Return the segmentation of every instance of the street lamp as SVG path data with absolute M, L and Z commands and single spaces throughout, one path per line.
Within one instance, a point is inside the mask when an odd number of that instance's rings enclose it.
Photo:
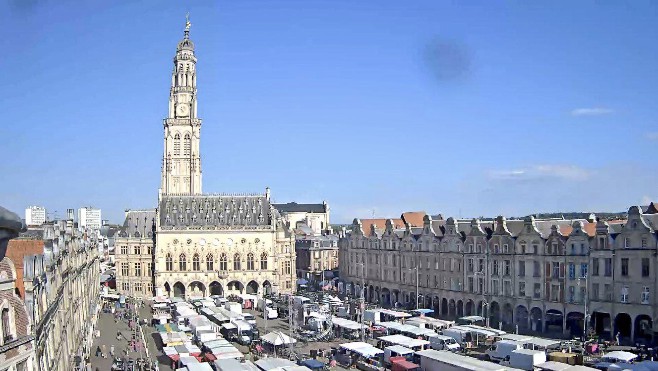
M 365 263 L 357 263 L 356 265 L 362 267 L 361 273 L 361 279 L 360 302 L 360 313 L 361 335 L 361 341 L 364 342 L 365 336 L 364 318 L 365 306 L 364 287 L 365 289 Z
M 588 324 L 587 319 L 588 315 L 587 310 L 588 286 L 588 278 L 587 274 L 584 274 L 583 277 L 577 279 L 578 285 L 579 287 L 581 284 L 581 280 L 584 280 L 585 285 L 584 288 L 585 288 L 583 297 L 584 309 L 584 313 L 583 334 L 583 341 L 584 343 L 587 339 L 587 334 Z
M 407 269 L 410 270 L 408 271 L 415 270 L 416 272 L 416 308 L 418 311 L 419 307 L 419 268 L 417 264 L 416 267 Z
M 485 315 L 485 309 L 488 305 L 488 303 L 486 299 L 486 280 L 483 284 L 482 297 L 483 295 L 482 313 L 485 318 L 486 323 L 486 327 L 489 327 L 489 319 L 488 312 L 486 316 Z M 483 282 L 485 278 L 486 277 L 484 273 L 485 272 L 479 271 L 474 273 L 475 276 L 483 276 Z

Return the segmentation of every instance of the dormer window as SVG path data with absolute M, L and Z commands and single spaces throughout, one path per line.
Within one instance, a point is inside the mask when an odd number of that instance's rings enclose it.
M 626 248 L 630 248 L 631 244 L 631 241 L 629 237 L 625 237 L 627 238 L 624 238 L 624 247 Z
M 495 254 L 499 253 L 499 246 L 498 244 L 494 244 L 494 253 L 497 253 Z

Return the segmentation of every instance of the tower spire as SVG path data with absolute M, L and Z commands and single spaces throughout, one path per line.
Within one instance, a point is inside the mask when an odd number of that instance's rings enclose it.
M 189 18 L 190 13 L 188 12 L 187 11 L 186 18 L 186 23 L 185 27 L 184 36 L 185 39 L 189 39 L 189 32 L 191 25 Z

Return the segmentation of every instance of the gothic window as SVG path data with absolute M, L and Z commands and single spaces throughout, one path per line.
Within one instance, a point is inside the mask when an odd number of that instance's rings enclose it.
M 170 254 L 167 254 L 166 257 L 165 262 L 166 260 L 166 271 L 172 271 L 173 269 L 173 265 L 172 258 Z
M 214 263 L 213 256 L 212 254 L 208 254 L 206 258 L 206 265 L 207 271 L 213 271 L 214 267 Z
M 191 139 L 189 133 L 187 133 L 186 135 L 185 133 L 184 144 L 184 155 L 189 156 L 191 152 Z
M 180 134 L 176 133 L 174 137 L 174 141 L 173 145 L 174 149 L 174 155 L 180 155 Z
M 234 267 L 233 269 L 236 271 L 242 270 L 241 269 L 241 260 L 240 254 L 235 253 L 237 254 L 234 255 L 234 259 L 233 263 Z
M 263 270 L 267 270 L 268 262 L 268 258 L 267 253 L 263 252 L 260 257 L 260 269 Z
M 220 257 L 220 271 L 226 271 L 228 270 L 227 265 L 227 258 L 226 254 L 222 253 Z
M 193 259 L 193 263 L 192 261 L 193 267 L 192 271 L 199 271 L 200 269 L 200 263 L 199 256 L 198 254 L 194 254 Z
M 254 257 L 253 253 L 249 253 L 247 256 L 247 270 L 253 270 L 255 269 L 254 264 Z
M 179 257 L 179 270 L 182 271 L 186 271 L 186 258 L 185 254 L 181 254 Z

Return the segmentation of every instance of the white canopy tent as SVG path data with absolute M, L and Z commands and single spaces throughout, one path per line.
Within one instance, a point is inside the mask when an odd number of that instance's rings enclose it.
M 290 337 L 282 332 L 278 331 L 274 331 L 260 337 L 262 341 L 275 346 L 293 344 L 297 342 L 296 339 Z

